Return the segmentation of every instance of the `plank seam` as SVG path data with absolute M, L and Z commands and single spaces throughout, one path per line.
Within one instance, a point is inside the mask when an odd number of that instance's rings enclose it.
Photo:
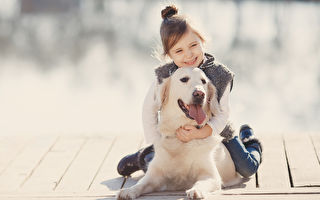
M 255 174 L 256 188 L 259 188 L 259 182 L 258 179 L 259 181 L 258 174 L 258 170 L 256 174 L 255 172 Z
M 247 196 L 258 195 L 300 195 L 298 194 L 305 195 L 316 195 L 320 194 L 320 191 L 297 191 L 293 190 L 283 191 L 265 191 L 261 190 L 243 191 L 234 191 L 234 193 L 228 193 L 228 191 L 221 190 L 223 191 L 217 195 L 224 195 L 228 196 L 235 195 L 233 196 L 240 195 L 244 195 L 242 196 L 249 195 Z M 67 194 L 56 193 L 52 194 L 0 194 L 0 197 L 6 197 L 13 198 L 24 197 L 43 198 L 48 197 L 46 198 L 53 197 L 68 197 L 72 198 L 77 197 L 101 197 L 105 196 L 108 197 L 115 196 L 115 194 L 92 193 L 84 194 L 71 193 Z M 184 196 L 186 192 L 182 191 L 178 191 L 174 192 L 158 192 L 141 195 L 144 196 L 155 196 L 153 197 L 160 196 Z M 214 195 L 214 192 L 210 194 Z
M 315 154 L 317 158 L 319 165 L 320 163 L 320 161 L 318 153 L 315 145 L 313 139 L 309 133 L 308 136 L 309 134 L 309 139 L 310 139 L 313 146 L 313 148 L 315 152 Z
M 60 178 L 56 183 L 55 181 L 55 185 L 53 189 L 54 191 L 58 186 L 69 169 L 73 163 L 74 161 L 78 156 L 85 145 L 87 143 L 88 139 L 87 137 L 81 145 L 79 149 L 69 164 L 65 170 Z
M 123 188 L 129 176 L 125 176 L 122 184 L 120 188 L 121 190 Z
M 288 170 L 289 180 L 290 182 L 290 186 L 291 188 L 295 186 L 293 184 L 293 180 L 292 176 L 289 162 L 288 155 L 286 148 L 285 140 L 282 136 L 283 145 L 285 153 L 286 162 Z
M 60 138 L 60 136 L 57 137 L 57 138 L 50 147 L 44 154 L 36 165 L 31 171 L 29 174 L 23 181 L 20 185 L 20 188 L 22 188 L 24 184 L 28 181 L 35 171 L 40 165 L 45 158 L 47 154 L 51 151 Z
M 87 189 L 87 191 L 90 189 L 97 176 L 101 170 L 103 165 L 104 165 L 106 159 L 110 153 L 114 145 L 117 138 L 118 137 L 115 137 L 112 142 L 103 159 L 98 169 L 89 185 Z
M 25 142 L 27 143 L 23 145 L 23 148 L 22 146 L 16 155 L 15 155 L 13 159 L 11 159 L 7 165 L 5 167 L 0 173 L 0 177 L 9 167 L 17 158 L 29 144 L 31 142 L 32 138 L 27 142 Z

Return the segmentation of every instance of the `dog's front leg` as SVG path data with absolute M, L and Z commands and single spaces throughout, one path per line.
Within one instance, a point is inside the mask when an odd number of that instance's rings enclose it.
M 215 167 L 214 173 L 204 173 L 198 177 L 198 181 L 194 184 L 192 188 L 186 191 L 187 195 L 188 198 L 195 199 L 201 199 L 206 197 L 206 196 L 209 192 L 213 192 L 219 190 L 221 190 L 221 178 L 216 168 Z
M 163 179 L 159 172 L 159 170 L 155 169 L 149 168 L 147 172 L 144 177 L 139 180 L 137 184 L 129 188 L 127 188 L 121 189 L 117 195 L 117 199 L 119 200 L 134 199 L 140 196 L 141 194 L 148 193 L 155 191 L 160 187 Z

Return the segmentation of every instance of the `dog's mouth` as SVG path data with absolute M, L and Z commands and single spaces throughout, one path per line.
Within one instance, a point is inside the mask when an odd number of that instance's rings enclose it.
M 185 113 L 186 117 L 190 118 L 191 119 L 196 121 L 199 125 L 202 124 L 206 117 L 206 115 L 202 108 L 202 105 L 200 104 L 189 104 L 189 105 L 184 103 L 181 99 L 178 99 L 178 104 L 181 110 Z

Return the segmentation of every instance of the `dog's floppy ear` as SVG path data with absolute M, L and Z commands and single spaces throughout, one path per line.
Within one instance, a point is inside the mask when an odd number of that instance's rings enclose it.
M 159 107 L 160 111 L 163 106 L 164 105 L 168 102 L 169 91 L 171 79 L 170 77 L 165 79 L 164 79 L 161 84 L 158 84 L 157 93 L 157 97 L 156 97 L 158 105 L 158 109 Z
M 222 112 L 220 111 L 220 107 L 217 99 L 217 91 L 215 86 L 210 82 L 209 81 L 208 88 L 208 99 L 207 101 L 208 107 L 210 111 L 213 116 L 217 115 L 218 112 Z
M 215 90 L 216 90 L 212 83 L 210 81 L 208 84 L 208 97 L 207 102 L 210 106 L 210 104 L 215 95 Z

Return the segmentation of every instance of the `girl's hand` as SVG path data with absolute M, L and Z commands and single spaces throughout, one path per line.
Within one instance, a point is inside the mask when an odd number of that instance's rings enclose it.
M 187 125 L 185 126 L 180 128 L 176 130 L 176 136 L 180 141 L 184 142 L 188 142 L 194 139 L 202 139 L 206 138 L 212 134 L 212 130 L 210 126 L 208 125 L 206 125 L 200 129 L 195 128 L 197 127 Z
M 180 128 L 176 130 L 176 136 L 180 141 L 184 142 L 188 142 L 196 138 L 194 137 L 197 133 L 197 129 L 195 127 L 191 126 L 183 126 L 185 127 L 180 127 Z

